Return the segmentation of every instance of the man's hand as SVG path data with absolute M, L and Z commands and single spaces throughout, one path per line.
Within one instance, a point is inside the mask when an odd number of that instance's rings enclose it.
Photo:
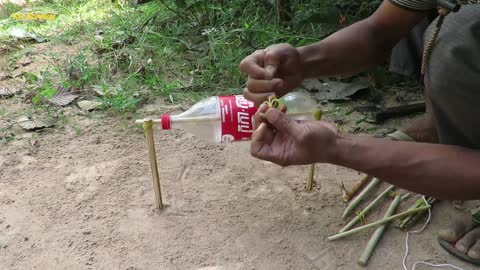
M 248 75 L 247 87 L 243 93 L 246 98 L 254 102 L 258 106 L 262 102 L 266 100 L 268 96 L 275 94 L 276 96 L 281 97 L 300 85 L 303 80 L 303 76 L 301 59 L 298 50 L 289 44 L 277 44 L 262 50 L 257 51 L 243 59 L 240 64 L 240 70 L 244 73 Z
M 255 157 L 275 163 L 282 166 L 295 165 L 302 165 L 320 162 L 333 162 L 335 153 L 335 148 L 337 137 L 337 129 L 328 123 L 323 121 L 296 121 L 289 118 L 283 113 L 276 109 L 268 109 L 268 106 L 262 104 L 255 116 L 255 130 L 252 137 L 251 148 L 251 154 Z

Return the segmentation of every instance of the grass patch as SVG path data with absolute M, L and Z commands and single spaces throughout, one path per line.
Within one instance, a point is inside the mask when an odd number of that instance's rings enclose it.
M 8 34 L 11 29 L 20 28 L 45 38 L 48 42 L 69 45 L 81 43 L 83 48 L 75 55 L 56 62 L 55 73 L 45 73 L 42 79 L 35 82 L 38 100 L 51 94 L 51 89 L 57 84 L 74 87 L 81 90 L 84 94 L 93 96 L 96 90 L 101 89 L 104 95 L 99 98 L 106 108 L 121 112 L 134 111 L 144 102 L 153 96 L 162 96 L 168 102 L 196 101 L 209 95 L 240 93 L 246 78 L 238 71 L 238 65 L 242 58 L 256 50 L 277 43 L 284 42 L 299 46 L 315 42 L 338 28 L 338 15 L 342 7 L 335 7 L 335 1 L 292 1 L 292 20 L 288 22 L 277 22 L 274 8 L 261 1 L 211 1 L 203 0 L 173 1 L 159 0 L 134 8 L 129 1 L 93 0 L 57 0 L 53 1 L 37 1 L 28 5 L 31 10 L 57 11 L 58 17 L 55 21 L 39 22 L 17 22 L 7 16 L 21 8 L 10 6 L 1 13 L 0 39 L 9 40 Z M 12 60 L 22 54 L 11 53 Z

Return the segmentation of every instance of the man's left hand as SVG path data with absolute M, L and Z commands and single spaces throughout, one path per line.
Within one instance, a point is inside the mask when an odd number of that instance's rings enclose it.
M 251 148 L 251 154 L 255 157 L 275 163 L 282 166 L 295 165 L 302 165 L 320 162 L 333 162 L 335 154 L 335 148 L 338 132 L 334 126 L 324 121 L 298 121 L 290 119 L 287 115 L 276 109 L 270 109 L 265 105 L 261 105 L 255 116 L 255 130 L 252 137 Z

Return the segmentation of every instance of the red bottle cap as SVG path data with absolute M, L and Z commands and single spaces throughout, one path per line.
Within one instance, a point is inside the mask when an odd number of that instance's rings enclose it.
M 162 129 L 167 130 L 171 128 L 171 120 L 170 115 L 166 114 L 162 114 L 161 117 L 161 119 Z

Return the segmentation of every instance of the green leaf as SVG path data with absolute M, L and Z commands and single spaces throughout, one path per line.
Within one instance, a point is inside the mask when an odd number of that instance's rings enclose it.
M 187 5 L 186 1 L 184 0 L 175 0 L 175 4 L 177 7 L 178 8 L 182 8 L 182 9 L 186 7 Z

